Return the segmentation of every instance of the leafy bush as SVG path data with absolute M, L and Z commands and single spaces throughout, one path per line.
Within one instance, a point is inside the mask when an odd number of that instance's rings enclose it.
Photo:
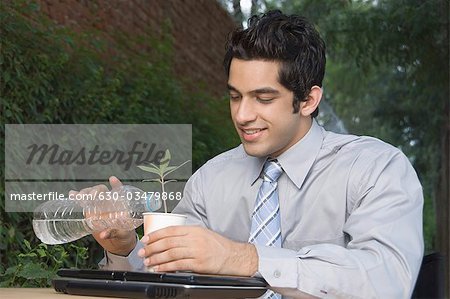
M 123 37 L 118 36 L 115 44 L 108 41 L 98 31 L 78 33 L 56 25 L 41 14 L 37 5 L 31 1 L 9 1 L 0 6 L 2 45 L 0 56 L 2 79 L 0 83 L 0 100 L 2 104 L 2 119 L 0 147 L 4 147 L 5 123 L 191 123 L 193 127 L 193 165 L 195 170 L 209 158 L 236 144 L 237 140 L 229 118 L 228 106 L 224 100 L 213 98 L 203 91 L 187 92 L 172 72 L 172 44 L 170 25 L 166 24 L 163 35 L 159 38 L 139 37 L 126 39 L 127 47 L 121 42 Z M 31 215 L 27 213 L 6 213 L 3 204 L 0 208 L 0 250 L 2 286 L 47 286 L 58 267 L 95 267 L 103 252 L 90 236 L 70 244 L 53 246 L 40 245 L 31 228 Z M 131 51 L 134 45 L 144 45 L 152 51 Z M 5 187 L 2 179 L 0 197 L 5 198 Z M 5 158 L 2 150 L 0 160 L 4 165 Z M 4 166 L 0 171 L 4 179 Z
M 78 267 L 80 263 L 88 258 L 87 248 L 70 244 L 67 249 L 63 246 L 59 245 L 55 246 L 48 246 L 42 243 L 33 248 L 31 246 L 30 242 L 24 239 L 23 243 L 27 253 L 21 253 L 17 255 L 17 264 L 2 271 L 0 287 L 20 285 L 26 287 L 37 287 L 50 285 L 51 279 L 55 276 L 58 269 L 71 266 Z M 75 264 L 69 262 L 70 251 L 75 251 Z

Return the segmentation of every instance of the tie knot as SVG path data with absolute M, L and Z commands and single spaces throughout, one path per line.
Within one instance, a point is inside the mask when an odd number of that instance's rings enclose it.
M 276 182 L 280 176 L 282 174 L 283 170 L 277 160 L 268 160 L 270 161 L 266 161 L 264 166 L 263 173 L 263 179 L 266 181 L 272 182 Z

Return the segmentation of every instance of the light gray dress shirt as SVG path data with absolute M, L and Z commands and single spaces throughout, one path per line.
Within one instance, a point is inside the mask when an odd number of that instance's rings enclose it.
M 297 297 L 301 291 L 321 298 L 410 298 L 418 274 L 423 254 L 422 214 L 423 200 L 422 189 L 415 172 L 407 158 L 401 151 L 375 138 L 336 134 L 325 130 L 314 121 L 311 129 L 301 140 L 277 158 L 284 171 L 278 181 L 283 248 L 257 246 L 259 261 L 258 273 L 278 292 L 288 297 Z M 195 173 L 186 184 L 183 198 L 173 212 L 187 215 L 189 224 L 201 225 L 235 241 L 248 242 L 252 213 L 259 188 L 262 182 L 260 175 L 266 159 L 248 156 L 241 145 L 210 160 Z M 136 258 L 140 243 L 126 259 L 109 254 L 103 263 L 105 268 L 142 270 L 142 259 Z

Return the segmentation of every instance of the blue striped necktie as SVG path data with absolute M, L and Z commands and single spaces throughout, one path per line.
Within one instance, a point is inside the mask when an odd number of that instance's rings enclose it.
M 283 171 L 277 160 L 270 160 L 265 163 L 262 175 L 263 177 L 263 181 L 258 193 L 252 217 L 251 229 L 249 242 L 258 245 L 278 247 L 281 247 L 282 241 L 281 231 L 280 210 L 278 195 L 277 181 Z M 269 290 L 260 298 L 281 298 L 281 295 L 275 293 Z

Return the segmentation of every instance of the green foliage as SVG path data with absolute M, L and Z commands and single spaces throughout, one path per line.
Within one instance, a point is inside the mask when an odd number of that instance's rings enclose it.
M 57 25 L 47 19 L 39 10 L 39 6 L 32 1 L 16 1 L 8 1 L 0 6 L 1 33 L 2 39 L 0 62 L 2 77 L 0 81 L 1 129 L 0 148 L 4 147 L 5 123 L 191 123 L 193 130 L 193 168 L 197 168 L 211 157 L 237 144 L 237 139 L 229 117 L 228 105 L 222 100 L 213 98 L 201 89 L 189 93 L 172 72 L 173 50 L 170 24 L 164 24 L 163 33 L 157 36 L 114 36 L 114 42 L 95 31 L 78 33 Z M 7 213 L 3 203 L 0 207 L 0 256 L 4 286 L 46 286 L 56 267 L 95 267 L 104 252 L 90 236 L 70 244 L 47 247 L 39 242 L 33 234 L 31 220 L 33 215 L 26 213 Z M 0 197 L 5 199 L 5 187 L 3 179 L 0 188 Z M 0 161 L 4 166 L 5 158 L 3 150 L 0 154 Z M 1 178 L 4 178 L 4 168 L 0 167 Z M 85 249 L 90 252 L 85 260 Z M 36 278 L 34 285 L 31 278 Z
M 424 222 L 423 230 L 425 246 L 425 254 L 435 251 L 434 245 L 436 242 L 436 221 L 434 221 L 435 217 L 435 206 L 433 200 L 425 197 L 424 204 L 423 214 Z
M 3 264 L 0 274 L 1 280 L 0 287 L 39 287 L 46 286 L 51 284 L 51 279 L 55 277 L 58 269 L 72 266 L 76 267 L 80 266 L 80 262 L 88 259 L 88 253 L 86 248 L 70 244 L 67 249 L 61 245 L 53 246 L 48 246 L 42 243 L 32 247 L 29 241 L 23 239 L 24 253 L 17 254 L 17 263 L 13 266 L 3 269 Z M 73 252 L 76 257 L 75 264 L 68 263 L 70 252 Z

